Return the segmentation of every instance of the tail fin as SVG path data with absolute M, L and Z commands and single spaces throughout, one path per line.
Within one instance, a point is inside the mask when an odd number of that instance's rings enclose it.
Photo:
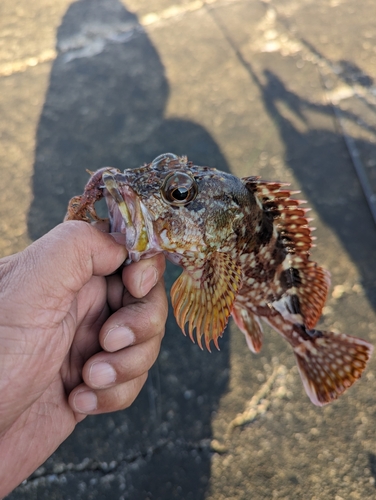
M 309 340 L 304 340 L 294 348 L 300 374 L 306 391 L 311 400 L 315 405 L 322 406 L 336 399 L 360 377 L 373 351 L 373 346 L 364 340 L 338 333 L 316 331 L 317 337 Z

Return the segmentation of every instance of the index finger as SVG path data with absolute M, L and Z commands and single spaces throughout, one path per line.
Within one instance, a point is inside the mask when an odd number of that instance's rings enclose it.
M 165 258 L 162 253 L 129 265 L 124 267 L 122 274 L 123 284 L 133 297 L 140 298 L 146 296 L 149 292 L 163 276 L 165 269 Z

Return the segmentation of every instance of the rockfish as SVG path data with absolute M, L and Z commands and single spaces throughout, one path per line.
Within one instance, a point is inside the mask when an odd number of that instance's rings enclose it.
M 98 220 L 93 203 L 105 196 L 108 208 L 111 231 L 125 233 L 126 247 L 129 254 L 127 264 L 162 252 L 172 263 L 182 266 L 183 272 L 171 288 L 171 299 L 177 323 L 202 349 L 202 339 L 209 351 L 211 340 L 218 349 L 218 338 L 222 336 L 230 315 L 244 334 L 250 350 L 257 354 L 262 346 L 262 322 L 269 324 L 292 346 L 305 390 L 313 403 L 320 406 L 337 398 L 360 377 L 374 348 L 367 341 L 340 333 L 316 330 L 315 326 L 320 317 L 327 295 L 330 280 L 329 273 L 308 257 L 312 243 L 311 228 L 301 201 L 291 198 L 292 194 L 283 183 L 264 181 L 254 176 L 241 179 L 213 168 L 197 166 L 185 158 L 167 152 L 141 168 L 127 169 L 123 172 L 110 167 L 103 168 L 93 173 L 85 188 L 83 195 L 72 198 L 69 205 L 66 220 Z

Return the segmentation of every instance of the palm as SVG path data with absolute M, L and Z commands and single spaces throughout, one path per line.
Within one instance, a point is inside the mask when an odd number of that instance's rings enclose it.
M 36 400 L 13 424 L 7 431 L 7 437 L 12 440 L 12 434 L 17 435 L 17 441 L 28 443 L 38 454 L 38 447 L 45 449 L 45 442 L 49 442 L 50 454 L 71 433 L 76 424 L 85 417 L 81 414 L 76 414 L 68 404 L 68 396 L 71 390 L 82 381 L 81 374 L 84 363 L 94 354 L 100 350 L 98 336 L 101 326 L 107 318 L 109 313 L 109 308 L 107 304 L 106 279 L 99 277 L 92 277 L 72 302 L 70 309 L 61 323 L 61 329 L 57 331 L 56 335 L 60 335 L 68 342 L 73 338 L 70 349 L 66 351 L 66 341 L 57 343 L 57 348 L 53 355 L 47 359 L 43 368 L 47 372 L 54 373 L 53 377 L 47 387 L 34 387 L 35 393 L 41 393 Z M 21 427 L 22 435 L 18 432 Z M 64 359 L 62 363 L 58 360 Z
M 66 355 L 60 371 L 61 380 L 67 394 L 82 381 L 82 368 L 85 362 L 94 354 L 101 350 L 99 342 L 99 332 L 101 327 L 109 316 L 109 307 L 107 303 L 107 292 L 106 279 L 101 277 L 92 277 L 90 281 L 82 288 L 78 295 L 74 300 L 70 309 L 61 327 L 70 339 L 74 335 L 72 343 L 70 348 Z
M 147 378 L 147 372 L 158 354 L 167 313 L 167 305 L 163 282 L 164 260 L 162 256 L 156 256 L 146 261 L 141 261 L 123 270 L 122 275 L 111 275 L 127 258 L 126 248 L 111 237 L 96 230 L 86 223 L 69 222 L 59 226 L 19 254 L 0 260 L 0 427 L 0 463 L 7 465 L 0 472 L 0 497 L 5 495 L 49 456 L 73 430 L 76 424 L 87 415 L 119 410 L 130 406 Z M 143 287 L 142 281 L 147 269 L 153 271 L 150 278 Z

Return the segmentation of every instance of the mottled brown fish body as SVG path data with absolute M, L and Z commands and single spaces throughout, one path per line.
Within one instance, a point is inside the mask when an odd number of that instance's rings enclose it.
M 176 319 L 183 332 L 202 347 L 202 337 L 209 351 L 211 340 L 218 349 L 218 339 L 222 335 L 231 314 L 245 336 L 249 347 L 255 353 L 260 351 L 262 344 L 262 322 L 269 324 L 289 342 L 295 354 L 303 384 L 312 402 L 317 405 L 323 405 L 335 399 L 360 377 L 374 348 L 367 342 L 358 338 L 314 329 L 324 306 L 330 282 L 329 273 L 310 259 L 309 251 L 312 245 L 311 228 L 301 201 L 293 199 L 285 184 L 261 180 L 257 177 L 239 178 L 212 168 L 197 166 L 185 158 L 167 152 L 141 168 L 120 171 L 108 167 L 94 173 L 85 188 L 83 195 L 74 197 L 69 204 L 66 220 L 75 219 L 88 221 L 96 216 L 94 204 L 101 196 L 106 198 L 112 231 L 125 233 L 126 245 L 129 254 L 128 263 L 163 252 L 170 261 L 183 267 L 183 272 L 171 288 L 171 298 Z

